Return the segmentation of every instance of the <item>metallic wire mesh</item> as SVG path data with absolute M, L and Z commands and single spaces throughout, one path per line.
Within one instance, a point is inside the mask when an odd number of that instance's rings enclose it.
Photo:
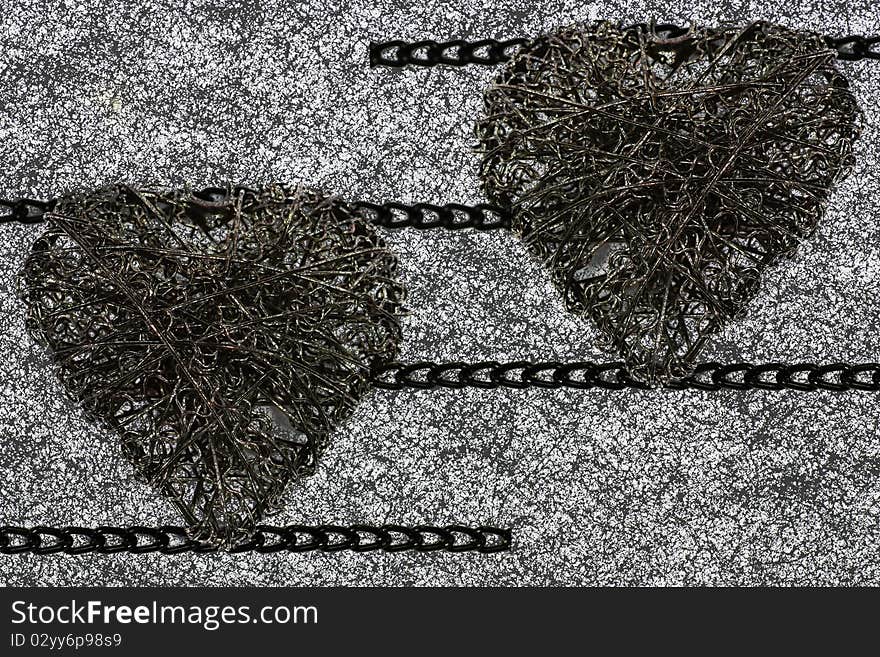
M 852 165 L 852 146 L 858 134 L 859 111 L 845 79 L 835 68 L 835 56 L 822 37 L 760 22 L 744 27 L 694 28 L 679 36 L 661 35 L 643 25 L 624 28 L 605 22 L 566 28 L 525 45 L 485 93 L 485 117 L 477 124 L 484 188 L 490 200 L 513 211 L 513 228 L 548 268 L 569 309 L 595 320 L 608 346 L 621 354 L 635 377 L 654 384 L 688 375 L 707 337 L 744 310 L 757 293 L 764 268 L 792 252 L 815 229 L 833 185 Z
M 90 415 L 120 433 L 125 451 L 138 473 L 176 503 L 194 537 L 217 544 L 233 545 L 277 504 L 288 480 L 311 472 L 333 428 L 346 418 L 367 389 L 372 361 L 394 359 L 401 337 L 398 321 L 405 292 L 394 279 L 397 261 L 368 223 L 341 202 L 313 190 L 276 186 L 258 190 L 235 188 L 215 195 L 185 191 L 145 191 L 117 186 L 83 197 L 62 198 L 49 216 L 50 229 L 33 245 L 22 274 L 21 294 L 28 307 L 28 330 L 50 350 L 64 386 Z

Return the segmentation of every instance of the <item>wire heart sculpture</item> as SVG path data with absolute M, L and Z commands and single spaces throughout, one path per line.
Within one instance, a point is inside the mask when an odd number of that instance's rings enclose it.
M 312 472 L 332 430 L 347 418 L 366 390 L 373 360 L 394 360 L 402 336 L 398 321 L 405 294 L 395 278 L 397 261 L 370 225 L 347 205 L 313 190 L 278 186 L 257 190 L 238 188 L 197 196 L 187 191 L 141 191 L 118 185 L 81 198 L 60 198 L 48 219 L 51 228 L 35 243 L 22 271 L 21 295 L 28 305 L 28 329 L 49 349 L 64 387 L 90 416 L 121 434 L 124 452 L 139 474 L 176 504 L 194 537 L 216 544 L 235 545 L 267 513 L 275 509 L 289 480 Z
M 632 376 L 657 384 L 690 374 L 707 338 L 743 311 L 757 294 L 763 269 L 795 251 L 800 241 L 814 232 L 833 186 L 853 165 L 852 148 L 859 131 L 859 110 L 845 78 L 835 69 L 835 54 L 820 36 L 763 23 L 714 29 L 694 28 L 678 37 L 663 36 L 641 26 L 624 28 L 603 22 L 584 27 L 569 27 L 526 44 L 485 93 L 485 116 L 477 125 L 484 191 L 492 202 L 512 209 L 514 227 L 534 254 L 546 264 L 569 310 L 590 316 L 604 336 L 604 345 L 621 353 Z

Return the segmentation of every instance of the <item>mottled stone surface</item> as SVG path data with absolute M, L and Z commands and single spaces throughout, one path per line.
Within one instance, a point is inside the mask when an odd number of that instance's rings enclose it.
M 499 555 L 407 554 L 0 556 L 0 581 L 10 584 L 255 584 L 510 584 L 880 583 L 880 395 L 867 393 L 488 391 L 374 391 L 340 431 L 317 475 L 299 485 L 298 503 L 272 519 L 274 523 L 486 523 L 514 528 L 515 550 Z M 369 40 L 530 35 L 564 22 L 599 19 L 715 22 L 763 18 L 834 34 L 880 32 L 880 18 L 873 2 L 544 2 L 365 3 L 256 3 L 67 1 L 64 5 L 28 0 L 0 11 L 0 197 L 47 196 L 121 182 L 165 185 L 302 181 L 351 198 L 475 202 L 480 200 L 471 128 L 492 69 L 369 70 L 366 50 Z M 22 307 L 15 297 L 15 276 L 39 228 L 3 225 L 0 256 L 0 524 L 163 524 L 177 521 L 170 505 L 136 482 L 115 438 L 92 427 L 63 395 L 41 351 L 24 335 Z M 866 113 L 856 170 L 838 189 L 818 232 L 793 261 L 772 270 L 750 314 L 715 339 L 707 357 L 728 360 L 880 360 L 880 235 L 878 187 L 880 63 L 842 64 Z M 403 360 L 603 359 L 591 346 L 596 333 L 588 322 L 566 314 L 546 275 L 510 235 L 398 231 L 387 235 L 399 253 L 410 296 Z

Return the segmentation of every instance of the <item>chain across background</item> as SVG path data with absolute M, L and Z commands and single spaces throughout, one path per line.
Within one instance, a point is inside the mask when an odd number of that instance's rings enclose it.
M 487 204 L 479 204 L 472 206 L 454 203 L 442 205 L 423 203 L 407 204 L 395 202 L 380 204 L 365 202 L 354 202 L 353 206 L 374 224 L 389 229 L 411 228 L 419 230 L 442 229 L 454 230 L 471 229 L 482 231 L 510 228 L 510 216 L 504 209 Z M 44 221 L 44 214 L 53 208 L 53 201 L 23 198 L 11 200 L 0 199 L 0 223 L 38 224 Z M 208 187 L 193 194 L 200 197 L 225 198 L 226 191 Z
M 492 553 L 511 550 L 512 534 L 510 530 L 483 526 L 473 528 L 462 525 L 432 526 L 389 525 L 341 525 L 292 525 L 281 527 L 259 525 L 250 539 L 230 549 L 230 553 L 253 552 L 263 553 L 320 551 L 325 552 L 349 551 L 358 552 L 382 551 L 390 553 L 406 551 L 425 552 L 467 552 Z M 184 528 L 176 526 L 163 526 L 156 528 L 141 526 L 114 527 L 102 526 L 94 528 L 37 526 L 30 528 L 0 525 L 0 554 L 62 554 L 73 555 L 89 553 L 111 554 L 119 552 L 177 554 L 185 552 L 207 553 L 224 552 L 218 548 L 189 538 Z
M 516 38 L 507 40 L 487 39 L 475 41 L 453 40 L 446 41 L 424 40 L 412 42 L 397 40 L 370 43 L 369 60 L 371 67 L 381 66 L 399 68 L 408 66 L 427 67 L 442 65 L 458 67 L 469 65 L 496 65 L 509 61 L 520 46 L 529 42 L 527 38 Z M 849 35 L 841 37 L 825 37 L 829 47 L 838 51 L 838 58 L 845 61 L 855 61 L 865 59 L 880 60 L 880 36 Z M 680 26 L 663 24 L 654 26 L 654 32 L 662 38 L 675 38 L 687 33 L 688 29 Z M 640 27 L 647 31 L 651 28 L 646 24 L 635 24 L 625 29 Z
M 460 389 L 468 387 L 488 389 L 562 388 L 619 390 L 627 388 L 649 390 L 653 387 L 631 377 L 623 362 L 598 363 L 588 362 L 540 362 L 518 361 L 505 363 L 486 361 L 477 363 L 436 363 L 428 362 L 379 364 L 374 369 L 372 381 L 377 388 L 396 390 L 407 388 L 430 390 L 438 388 Z M 769 363 L 763 364 L 741 363 L 725 364 L 712 362 L 699 365 L 691 376 L 664 384 L 663 389 L 674 390 L 789 390 L 805 392 L 820 391 L 880 391 L 880 363 L 849 364 L 845 363 L 816 364 L 810 363 Z

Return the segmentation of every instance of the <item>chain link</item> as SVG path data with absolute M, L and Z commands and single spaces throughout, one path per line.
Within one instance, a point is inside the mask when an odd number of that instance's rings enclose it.
M 25 224 L 33 224 L 42 222 L 44 213 L 51 208 L 53 202 L 26 198 L 12 200 L 6 200 L 0 199 L 0 224 L 4 223 L 15 222 Z
M 420 230 L 437 229 L 472 229 L 483 231 L 510 228 L 511 221 L 509 213 L 501 208 L 487 204 L 479 204 L 472 206 L 457 204 L 436 205 L 427 203 L 406 204 L 394 202 L 383 204 L 364 202 L 354 202 L 353 207 L 374 224 L 390 229 L 411 228 Z M 33 224 L 43 221 L 43 215 L 52 208 L 54 202 L 30 199 L 0 200 L 0 222 L 15 222 Z M 219 188 L 207 188 L 193 193 L 195 197 L 214 202 L 222 202 L 226 197 L 226 190 Z
M 838 51 L 838 58 L 847 61 L 853 61 L 867 59 L 880 60 L 880 36 L 873 36 L 869 37 L 857 35 L 851 35 L 837 38 L 831 37 L 826 37 L 826 43 L 832 48 Z
M 383 66 L 391 67 L 420 66 L 427 67 L 436 65 L 463 66 L 471 64 L 492 65 L 508 61 L 519 47 L 527 43 L 527 39 L 517 38 L 507 40 L 485 39 L 477 41 L 454 40 L 441 42 L 430 40 L 407 42 L 399 40 L 369 44 L 370 67 Z
M 320 525 L 316 526 L 294 525 L 279 527 L 260 525 L 252 536 L 228 550 L 233 553 L 254 552 L 260 553 L 320 551 L 331 552 L 347 550 L 357 552 L 381 551 L 388 552 L 412 551 L 421 552 L 435 551 L 492 553 L 511 550 L 512 530 L 482 526 L 474 528 L 462 525 L 435 526 L 367 525 Z M 71 526 L 60 528 L 37 526 L 30 528 L 0 525 L 0 554 L 31 553 L 41 555 L 60 553 L 73 555 L 94 552 L 105 554 L 122 552 L 176 554 L 184 552 L 204 553 L 222 551 L 217 547 L 191 539 L 183 527 L 165 526 L 154 528 L 142 526 L 115 527 L 103 526 L 92 528 Z
M 391 229 L 403 228 L 407 227 L 421 230 L 442 228 L 455 230 L 472 228 L 481 231 L 509 228 L 511 223 L 509 214 L 501 208 L 485 204 L 470 206 L 459 204 L 436 205 L 425 203 L 419 203 L 410 205 L 392 202 L 380 205 L 366 202 L 359 202 L 354 204 L 368 220 L 379 226 Z
M 441 65 L 461 67 L 469 64 L 494 65 L 509 61 L 517 49 L 530 41 L 524 37 L 506 40 L 486 39 L 472 42 L 457 40 L 440 42 L 432 40 L 409 42 L 398 40 L 371 43 L 369 49 L 370 67 L 382 66 L 396 68 L 411 66 L 427 67 Z M 844 37 L 824 37 L 830 48 L 837 50 L 839 59 L 849 61 L 867 59 L 880 60 L 880 36 L 849 35 Z M 676 38 L 688 33 L 688 28 L 669 24 L 653 25 L 653 32 L 661 38 Z M 649 25 L 643 23 L 626 26 L 626 30 L 640 28 L 646 32 L 652 29 Z
M 439 388 L 459 389 L 469 387 L 489 389 L 502 388 L 522 389 L 531 387 L 618 390 L 626 388 L 651 389 L 649 385 L 630 376 L 623 362 L 600 363 L 586 362 L 561 363 L 556 361 L 535 363 L 526 361 L 501 363 L 493 360 L 474 363 L 455 362 L 449 363 L 418 362 L 414 363 L 385 363 L 374 365 L 371 380 L 376 387 L 393 390 L 408 388 L 429 390 Z M 691 389 L 715 391 L 725 389 L 733 390 L 858 391 L 880 391 L 880 363 L 847 364 L 775 363 L 760 364 L 744 363 L 725 364 L 713 362 L 700 365 L 691 376 L 664 384 L 665 388 L 678 390 Z

